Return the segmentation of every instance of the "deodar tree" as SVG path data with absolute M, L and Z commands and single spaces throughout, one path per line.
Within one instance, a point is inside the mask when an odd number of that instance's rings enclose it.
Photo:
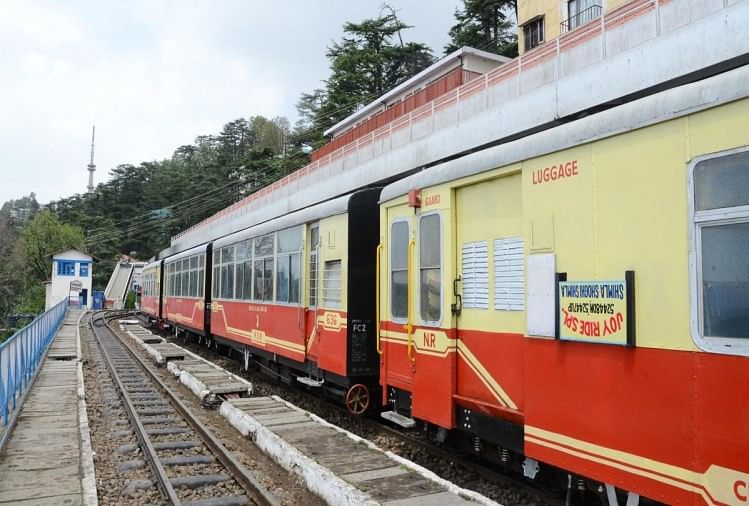
M 455 14 L 456 24 L 449 30 L 450 42 L 445 48 L 445 55 L 464 46 L 468 46 L 508 57 L 514 57 L 518 55 L 517 36 L 512 17 L 517 18 L 516 0 L 463 0 L 463 8 L 456 8 Z
M 390 10 L 376 18 L 364 20 L 358 23 L 349 22 L 344 25 L 344 35 L 340 42 L 333 42 L 326 53 L 331 63 L 331 75 L 325 82 L 325 88 L 302 95 L 297 105 L 302 119 L 294 136 L 306 137 L 313 144 L 320 145 L 322 132 L 359 108 L 367 104 L 430 65 L 434 60 L 431 49 L 424 44 L 404 41 L 401 32 L 411 27 L 398 18 L 394 11 L 385 6 L 384 10 Z M 307 135 L 311 130 L 316 135 Z

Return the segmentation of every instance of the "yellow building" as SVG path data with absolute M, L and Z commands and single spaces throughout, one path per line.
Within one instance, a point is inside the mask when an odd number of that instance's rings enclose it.
M 519 0 L 517 4 L 518 24 L 518 44 L 520 54 L 539 46 L 587 23 L 601 18 L 603 14 L 618 7 L 632 0 Z

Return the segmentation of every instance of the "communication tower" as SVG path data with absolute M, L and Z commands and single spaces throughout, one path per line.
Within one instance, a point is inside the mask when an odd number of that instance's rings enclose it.
M 94 151 L 95 129 L 95 124 L 92 130 L 92 138 L 91 147 L 90 162 L 87 167 L 87 169 L 89 172 L 88 186 L 87 187 L 88 192 L 93 192 L 94 188 L 93 181 L 93 175 L 96 168 L 94 161 Z

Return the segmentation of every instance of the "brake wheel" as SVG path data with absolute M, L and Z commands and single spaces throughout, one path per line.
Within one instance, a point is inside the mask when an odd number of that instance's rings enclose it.
M 346 407 L 351 414 L 358 416 L 364 413 L 368 409 L 370 402 L 370 394 L 368 388 L 362 384 L 354 384 L 347 392 L 345 400 Z

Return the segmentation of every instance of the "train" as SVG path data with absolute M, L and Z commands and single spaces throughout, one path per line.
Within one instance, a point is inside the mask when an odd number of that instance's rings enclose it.
M 218 229 L 202 243 L 180 252 L 168 252 L 145 266 L 141 310 L 154 324 L 231 347 L 245 365 L 340 400 L 353 415 L 375 414 L 405 428 L 423 431 L 434 444 L 449 446 L 560 490 L 575 488 L 608 503 L 749 504 L 749 410 L 745 385 L 749 370 L 749 68 L 744 61 L 685 82 L 677 82 L 553 124 L 452 155 L 414 170 L 407 164 L 399 174 L 334 197 L 320 197 L 294 209 L 279 191 L 273 204 L 289 210 L 269 217 L 261 212 L 227 234 Z

